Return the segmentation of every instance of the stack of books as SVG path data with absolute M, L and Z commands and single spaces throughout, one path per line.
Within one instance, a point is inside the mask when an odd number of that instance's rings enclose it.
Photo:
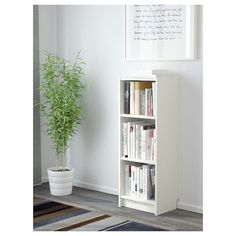
M 147 81 L 148 82 L 138 81 L 125 81 L 124 88 L 124 113 L 127 114 L 138 115 L 155 116 L 156 114 L 156 105 L 155 107 L 156 95 L 155 82 Z
M 155 198 L 155 167 L 150 165 L 137 165 L 131 164 L 133 165 L 126 164 L 125 167 L 125 194 L 128 196 L 142 199 L 143 200 L 151 200 Z
M 135 159 L 146 160 L 150 160 L 154 161 L 156 156 L 156 133 L 155 124 L 149 123 L 145 121 L 138 121 L 134 122 L 126 122 L 122 123 L 122 157 L 124 158 Z

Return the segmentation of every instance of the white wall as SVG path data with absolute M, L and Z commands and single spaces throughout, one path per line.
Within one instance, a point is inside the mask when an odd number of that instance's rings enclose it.
M 77 52 L 81 50 L 81 56 L 87 63 L 85 68 L 87 89 L 85 94 L 86 110 L 85 117 L 77 135 L 73 138 L 69 152 L 70 164 L 76 168 L 76 176 L 75 181 L 78 185 L 116 194 L 118 187 L 118 158 L 117 153 L 118 131 L 117 127 L 118 121 L 118 82 L 120 76 L 135 71 L 151 69 L 167 69 L 175 72 L 181 77 L 180 88 L 180 148 L 179 171 L 179 185 L 178 189 L 179 207 L 185 209 L 202 212 L 202 164 L 202 91 L 203 87 L 202 74 L 202 9 L 199 10 L 198 19 L 198 60 L 192 61 L 148 62 L 127 62 L 123 60 L 124 48 L 124 6 L 60 6 L 49 10 L 53 11 L 57 10 L 57 47 L 59 53 L 66 55 L 68 59 L 73 60 Z M 42 155 L 48 156 L 50 152 L 48 142 L 43 133 L 43 137 L 47 142 L 42 142 Z M 48 15 L 48 21 L 41 19 L 41 25 L 48 27 L 48 22 L 55 19 Z M 50 34 L 45 30 L 41 30 L 42 38 L 50 40 Z M 44 7 L 40 7 L 41 17 L 44 11 L 49 11 Z M 45 171 L 46 165 L 42 165 L 42 173 L 46 178 Z
M 40 65 L 43 61 L 43 52 L 46 51 L 53 53 L 55 53 L 57 48 L 57 9 L 53 6 L 39 6 L 39 43 L 40 61 Z M 46 134 L 46 128 L 44 124 L 45 123 L 45 119 L 42 115 L 41 118 L 41 163 L 42 171 L 41 169 L 42 182 L 47 181 L 47 168 L 55 165 L 55 153 L 52 149 L 52 144 L 50 140 Z M 42 96 L 40 99 L 42 100 Z

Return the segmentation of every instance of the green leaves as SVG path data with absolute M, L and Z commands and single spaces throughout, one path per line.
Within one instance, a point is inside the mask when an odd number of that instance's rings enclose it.
M 48 125 L 47 133 L 50 137 L 53 142 L 58 156 L 61 154 L 64 156 L 64 154 L 69 145 L 70 140 L 75 132 L 76 132 L 77 124 L 79 124 L 81 120 L 81 114 L 82 108 L 80 104 L 79 104 L 82 91 L 84 89 L 84 85 L 80 82 L 83 75 L 82 64 L 85 64 L 81 58 L 77 55 L 76 61 L 72 66 L 69 62 L 62 58 L 56 55 L 45 53 L 45 63 L 41 65 L 41 72 L 43 80 L 40 87 L 40 93 L 45 97 L 45 102 L 40 104 L 40 109 L 42 113 L 47 119 L 47 127 Z

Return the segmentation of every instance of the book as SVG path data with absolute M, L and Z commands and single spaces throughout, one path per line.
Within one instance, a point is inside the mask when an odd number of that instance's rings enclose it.
M 136 195 L 139 199 L 140 195 L 140 167 L 138 166 L 136 166 L 136 183 L 137 189 L 136 187 L 137 192 L 136 190 Z
M 152 160 L 151 155 L 152 157 L 152 145 L 153 139 L 154 129 L 148 129 L 146 132 L 146 140 L 147 138 L 146 143 L 146 159 L 148 160 Z
M 147 149 L 148 145 L 151 145 L 147 143 L 149 142 L 148 138 L 148 130 L 151 129 L 155 129 L 155 124 L 141 124 L 140 129 L 140 137 L 141 135 L 140 139 L 141 153 L 141 157 L 139 157 L 143 160 L 150 160 L 148 156 L 148 152 Z
M 122 157 L 128 158 L 128 124 L 126 123 L 122 123 Z
M 125 194 L 129 196 L 131 193 L 131 165 L 125 165 Z
M 126 114 L 130 114 L 130 81 L 125 81 L 124 84 L 124 113 Z
M 136 177 L 136 166 L 132 165 L 131 168 L 131 196 L 135 197 L 137 192 L 137 188 Z
M 145 90 L 141 90 L 140 95 L 141 99 L 140 97 L 140 113 L 141 115 L 145 115 L 145 106 L 146 102 L 145 99 L 146 98 L 145 94 Z
M 130 84 L 130 114 L 135 114 L 135 86 L 134 88 L 135 82 L 131 81 Z
M 140 177 L 139 180 L 139 196 L 142 200 L 143 198 L 143 166 L 140 166 L 140 170 L 139 177 Z
M 152 166 L 150 168 L 150 174 L 151 186 L 151 190 L 150 199 L 154 199 L 155 197 L 155 168 L 156 167 Z
M 152 116 L 152 89 L 150 89 L 146 88 L 145 91 L 145 103 L 146 101 L 145 108 L 146 108 L 145 111 L 145 115 L 150 116 Z
M 141 91 L 140 89 L 141 85 L 139 85 L 143 82 L 136 81 L 135 83 L 134 81 L 134 86 L 135 90 L 134 99 L 135 103 L 134 112 L 135 115 L 139 115 L 141 114 L 140 109 L 140 99 Z

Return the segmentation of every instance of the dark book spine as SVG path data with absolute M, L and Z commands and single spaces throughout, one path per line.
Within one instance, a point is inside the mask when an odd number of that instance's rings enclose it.
M 125 114 L 130 114 L 130 81 L 125 81 L 124 92 L 124 110 Z

